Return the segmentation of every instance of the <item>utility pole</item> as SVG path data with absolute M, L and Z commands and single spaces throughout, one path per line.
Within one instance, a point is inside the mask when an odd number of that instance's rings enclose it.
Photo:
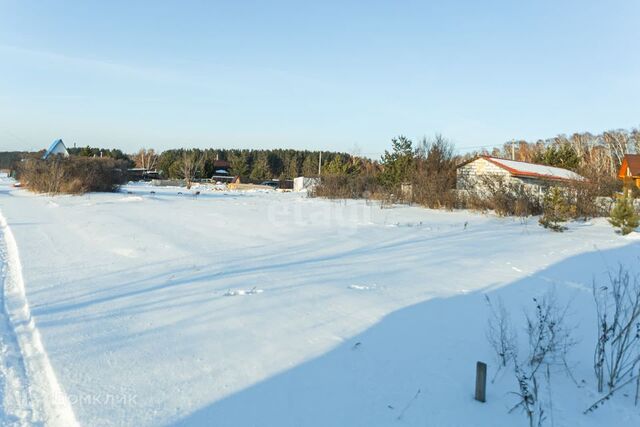
M 319 155 L 319 159 L 318 172 L 318 176 L 322 175 L 321 174 L 322 158 L 322 153 L 320 150 Z

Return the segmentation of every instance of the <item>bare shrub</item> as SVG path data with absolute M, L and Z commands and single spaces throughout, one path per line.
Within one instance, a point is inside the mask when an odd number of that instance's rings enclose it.
M 535 308 L 533 315 L 526 314 L 526 329 L 529 345 L 528 352 L 524 360 L 520 361 L 517 355 L 514 356 L 514 372 L 518 385 L 518 392 L 514 392 L 519 398 L 519 402 L 511 409 L 521 408 L 527 416 L 530 426 L 542 426 L 546 418 L 546 411 L 552 408 L 552 398 L 545 402 L 542 395 L 543 388 L 550 390 L 552 366 L 561 366 L 568 370 L 566 359 L 567 352 L 575 343 L 571 337 L 571 329 L 566 326 L 565 317 L 568 307 L 561 308 L 558 303 L 554 292 L 550 292 L 541 298 L 534 298 Z
M 320 184 L 312 191 L 312 196 L 323 197 L 331 199 L 344 199 L 348 198 L 359 199 L 361 198 L 370 199 L 370 198 L 387 200 L 389 195 L 381 187 L 374 176 L 366 175 L 333 175 L 323 177 Z
M 522 217 L 541 214 L 543 210 L 541 199 L 538 193 L 531 188 L 523 184 L 509 181 L 501 176 L 496 175 L 494 176 L 488 175 L 480 177 L 473 190 L 469 191 L 462 203 L 464 207 L 481 210 L 493 210 L 499 215 L 508 216 L 513 215 Z
M 497 304 L 493 304 L 489 297 L 485 296 L 488 305 L 490 309 L 490 315 L 486 335 L 489 342 L 497 355 L 501 367 L 506 367 L 508 363 L 512 360 L 516 352 L 517 346 L 517 336 L 512 324 L 510 316 L 502 300 L 499 298 Z
M 454 208 L 457 200 L 454 192 L 456 177 L 457 158 L 454 154 L 454 147 L 450 142 L 440 135 L 436 135 L 434 140 L 424 139 L 416 151 L 414 163 L 415 170 L 412 182 L 412 201 L 431 208 Z
M 57 194 L 61 193 L 72 194 L 82 194 L 88 192 L 109 192 L 116 191 L 120 185 L 126 181 L 126 162 L 109 158 L 72 157 L 64 158 L 58 156 L 46 160 L 32 159 L 21 163 L 18 172 L 18 179 L 32 191 L 42 193 Z
M 588 218 L 608 216 L 609 212 L 606 206 L 598 202 L 598 199 L 604 197 L 611 197 L 611 195 L 621 190 L 622 184 L 616 177 L 605 174 L 602 171 L 589 166 L 586 166 L 578 172 L 586 179 L 582 181 L 574 181 L 570 183 L 570 188 L 575 196 L 576 218 Z
M 512 364 L 518 389 L 512 393 L 518 397 L 518 401 L 509 412 L 520 409 L 526 414 L 530 427 L 543 425 L 547 415 L 552 409 L 552 398 L 545 399 L 543 393 L 546 389 L 550 393 L 552 367 L 562 367 L 570 375 L 566 358 L 568 351 L 575 343 L 571 336 L 572 329 L 567 326 L 565 319 L 568 307 L 561 307 L 558 303 L 555 294 L 552 290 L 542 297 L 533 299 L 535 308 L 532 314 L 526 314 L 526 334 L 528 341 L 528 348 L 524 355 L 520 354 L 516 335 L 511 325 L 511 320 L 508 312 L 500 300 L 496 306 L 487 298 L 491 311 L 487 332 L 488 341 L 496 353 L 501 364 L 501 368 Z
M 594 282 L 593 287 L 593 294 L 596 308 L 598 333 L 594 356 L 594 372 L 596 377 L 598 391 L 603 392 L 606 385 L 608 393 L 584 412 L 591 412 L 612 396 L 614 392 L 632 382 L 636 382 L 636 405 L 638 401 L 640 373 L 640 284 L 637 277 L 631 278 L 627 270 L 621 266 L 615 275 L 609 274 L 609 285 L 599 286 Z
M 555 293 L 552 291 L 540 298 L 534 298 L 535 308 L 533 315 L 526 314 L 527 334 L 529 341 L 529 348 L 528 365 L 535 367 L 544 364 L 552 364 L 565 366 L 567 352 L 575 343 L 571 337 L 571 329 L 566 325 L 565 318 L 569 306 L 561 307 L 559 305 Z

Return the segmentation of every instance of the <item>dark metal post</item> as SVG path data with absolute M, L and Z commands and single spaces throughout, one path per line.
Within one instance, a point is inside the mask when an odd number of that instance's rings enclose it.
M 487 370 L 487 366 L 485 363 L 478 361 L 476 365 L 476 379 L 475 396 L 475 400 L 482 402 L 486 402 L 486 386 Z

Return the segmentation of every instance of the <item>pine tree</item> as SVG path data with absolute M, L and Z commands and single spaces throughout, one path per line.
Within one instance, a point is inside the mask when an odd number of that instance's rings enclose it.
M 250 178 L 258 181 L 272 178 L 268 160 L 266 152 L 260 152 L 254 163 L 250 174 Z
M 535 161 L 551 166 L 559 167 L 574 170 L 576 170 L 580 164 L 580 159 L 577 152 L 575 150 L 570 144 L 566 143 L 555 144 L 548 147 L 536 157 Z
M 385 151 L 382 158 L 382 162 L 384 169 L 380 177 L 381 183 L 388 188 L 395 188 L 399 187 L 401 183 L 409 179 L 413 170 L 414 162 L 414 153 L 412 145 L 412 141 L 403 136 L 392 139 L 392 152 Z
M 560 232 L 564 231 L 568 228 L 562 224 L 574 216 L 575 216 L 576 208 L 568 203 L 558 187 L 554 187 L 545 195 L 544 202 L 544 212 L 542 216 L 539 220 L 539 223 L 545 228 L 551 229 L 553 231 Z
M 241 151 L 234 151 L 230 152 L 228 156 L 231 170 L 232 173 L 237 176 L 244 177 L 248 176 L 249 172 L 249 164 L 248 153 L 245 149 Z
M 314 177 L 318 175 L 318 153 L 314 152 L 307 154 L 304 159 L 302 166 L 302 175 L 308 177 Z
M 619 228 L 622 235 L 626 235 L 633 231 L 640 225 L 640 218 L 634 209 L 633 198 L 629 191 L 626 189 L 623 195 L 619 196 L 611 212 L 609 221 L 614 227 Z
M 298 160 L 297 158 L 294 154 L 289 160 L 285 173 L 285 177 L 288 178 L 292 179 L 298 176 L 299 176 L 298 169 Z

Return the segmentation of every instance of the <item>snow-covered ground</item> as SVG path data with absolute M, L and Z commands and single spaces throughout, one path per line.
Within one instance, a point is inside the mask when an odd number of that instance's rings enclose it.
M 488 385 L 487 403 L 473 401 L 476 360 L 488 361 L 490 378 L 495 374 L 496 360 L 484 335 L 489 312 L 483 295 L 502 298 L 517 320 L 532 298 L 554 287 L 560 302 L 571 302 L 569 317 L 579 341 L 568 357 L 579 387 L 560 371 L 553 376 L 553 409 L 547 425 L 563 426 L 640 425 L 640 410 L 633 406 L 633 390 L 620 394 L 590 415 L 581 414 L 597 397 L 591 365 L 595 332 L 591 285 L 593 280 L 602 281 L 620 261 L 637 270 L 640 246 L 633 237 L 618 237 L 604 219 L 575 224 L 562 235 L 541 229 L 534 219 L 524 221 L 464 212 L 449 212 L 402 206 L 385 209 L 360 201 L 327 201 L 292 193 L 205 191 L 197 197 L 182 189 L 127 185 L 121 193 L 47 197 L 12 188 L 6 178 L 0 187 L 4 309 L 0 315 L 1 380 L 4 424 L 29 425 L 138 426 L 175 425 L 220 426 L 507 426 L 528 425 L 523 413 L 509 413 L 517 386 L 509 371 Z

